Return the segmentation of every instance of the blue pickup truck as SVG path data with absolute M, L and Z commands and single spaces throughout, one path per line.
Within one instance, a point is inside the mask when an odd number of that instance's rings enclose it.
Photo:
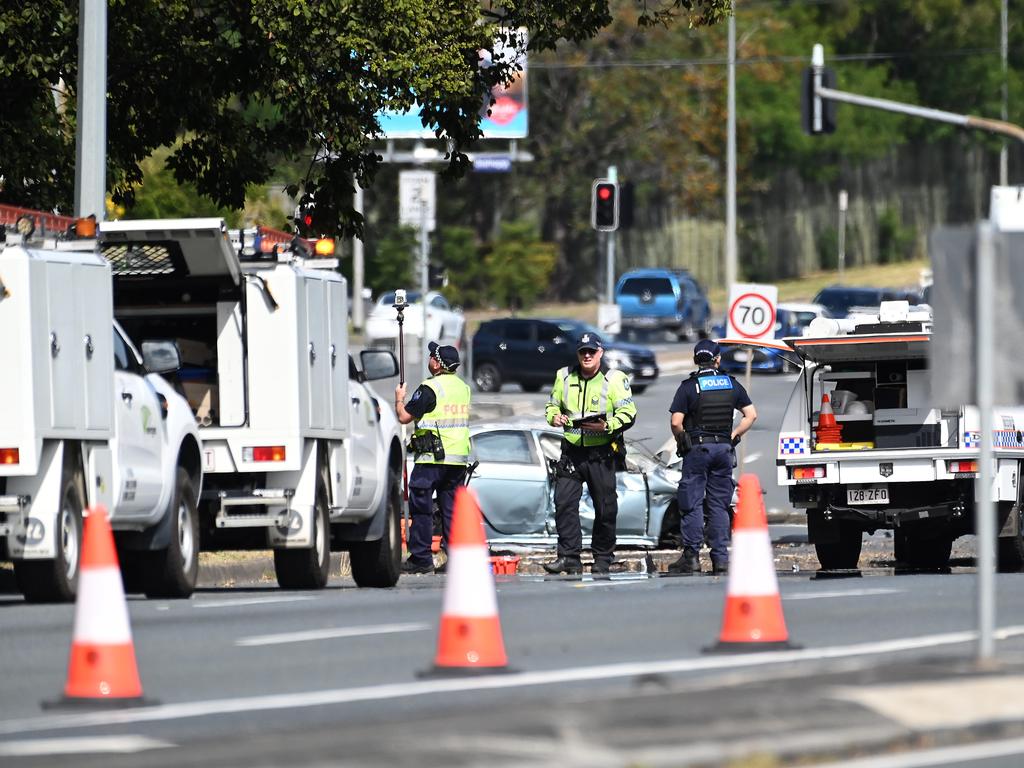
M 705 337 L 710 329 L 710 306 L 704 290 L 695 278 L 687 271 L 676 269 L 650 268 L 627 271 L 619 278 L 615 292 L 615 300 L 620 309 L 623 332 L 643 330 L 667 331 L 673 334 L 680 340 L 693 340 L 698 336 Z

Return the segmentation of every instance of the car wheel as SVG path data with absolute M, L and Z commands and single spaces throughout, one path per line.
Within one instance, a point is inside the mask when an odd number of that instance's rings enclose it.
M 897 562 L 897 569 L 914 572 L 942 572 L 948 570 L 952 546 L 952 537 L 941 533 L 936 536 L 926 536 L 910 528 L 896 528 L 894 544 L 894 556 Z
M 145 583 L 145 594 L 151 598 L 188 598 L 195 589 L 198 575 L 199 527 L 197 499 L 190 476 L 184 468 L 178 468 L 174 500 L 170 512 L 171 537 L 168 547 L 164 550 L 138 555 L 150 558 L 147 563 L 151 570 Z
M 474 371 L 474 380 L 480 392 L 496 392 L 500 390 L 502 383 L 502 378 L 497 366 L 491 363 L 484 363 L 477 366 Z
M 83 532 L 83 515 L 84 503 L 81 474 L 66 463 L 61 495 L 61 503 L 56 522 L 56 557 L 52 559 L 15 561 L 14 568 L 17 586 L 28 602 L 69 602 L 75 599 L 79 577 Z
M 829 540 L 822 541 L 816 540 L 814 544 L 821 569 L 826 571 L 843 570 L 852 570 L 857 568 L 862 546 L 862 529 L 845 521 L 838 521 L 831 524 L 836 526 L 837 530 Z
M 313 546 L 294 549 L 274 549 L 275 571 L 278 583 L 284 589 L 322 589 L 328 582 L 330 563 L 330 538 L 329 513 L 325 488 L 321 485 L 317 490 L 312 524 Z
M 524 392 L 535 393 L 540 391 L 543 385 L 535 383 L 522 383 L 521 386 Z
M 402 541 L 400 532 L 402 509 L 402 491 L 401 476 L 393 469 L 389 474 L 387 517 L 383 534 L 380 540 L 367 542 L 355 542 L 350 545 L 350 558 L 353 578 L 358 587 L 381 588 L 393 587 L 398 582 L 400 574 Z

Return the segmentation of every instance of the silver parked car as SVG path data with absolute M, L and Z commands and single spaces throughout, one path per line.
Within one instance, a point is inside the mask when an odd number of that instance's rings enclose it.
M 553 477 L 549 463 L 560 456 L 561 432 L 538 420 L 478 423 L 470 426 L 474 460 L 478 461 L 469 484 L 479 499 L 489 545 L 494 550 L 529 548 L 553 548 L 557 541 L 554 516 Z M 676 498 L 680 472 L 670 468 L 641 443 L 629 439 L 627 434 L 626 470 L 617 473 L 618 514 L 617 519 L 617 543 L 619 547 L 654 548 L 679 547 L 679 521 Z M 584 546 L 588 548 L 595 512 L 585 485 L 580 506 Z

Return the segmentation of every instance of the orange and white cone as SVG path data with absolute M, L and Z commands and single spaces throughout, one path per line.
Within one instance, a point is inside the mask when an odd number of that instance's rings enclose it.
M 111 706 L 126 706 L 150 703 L 143 700 L 123 586 L 112 532 L 105 507 L 95 507 L 89 511 L 85 520 L 82 553 L 72 641 L 64 697 L 53 706 Z
M 790 642 L 784 619 L 764 506 L 760 487 L 756 474 L 745 474 L 740 477 L 738 507 L 734 523 L 726 600 L 719 640 L 708 652 L 743 652 L 797 648 Z
M 464 486 L 457 487 L 449 541 L 445 591 L 438 637 L 438 645 L 433 668 L 423 674 L 431 676 L 448 676 L 508 672 L 507 660 L 497 607 L 496 594 L 480 509 L 474 493 Z
M 819 418 L 816 433 L 816 438 L 818 443 L 841 443 L 842 425 L 838 424 L 828 394 L 823 394 L 819 414 Z

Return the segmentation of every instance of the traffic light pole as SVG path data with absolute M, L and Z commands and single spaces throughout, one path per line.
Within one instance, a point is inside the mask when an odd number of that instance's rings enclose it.
M 607 304 L 614 304 L 615 263 L 616 237 L 616 230 L 606 232 L 606 281 L 605 300 Z M 612 182 L 617 182 L 617 166 L 608 166 L 607 179 Z
M 983 666 L 991 664 L 995 649 L 994 634 L 996 618 L 995 593 L 995 541 L 997 536 L 994 504 L 992 499 L 993 467 L 992 411 L 994 406 L 992 365 L 994 342 L 993 333 L 994 321 L 991 300 L 994 288 L 994 269 L 995 250 L 990 225 L 982 224 L 978 230 L 978 246 L 976 270 L 976 297 L 977 327 L 976 332 L 977 364 L 975 374 L 977 406 L 979 410 L 981 438 L 979 447 L 978 502 L 975 512 L 975 529 L 977 546 L 978 602 L 978 635 L 977 662 Z M 816 43 L 812 55 L 813 90 L 814 100 L 813 111 L 814 127 L 819 128 L 823 99 L 888 111 L 1002 135 L 1024 142 L 1024 128 L 1004 121 L 954 113 L 844 92 L 821 85 L 824 62 L 823 47 Z

